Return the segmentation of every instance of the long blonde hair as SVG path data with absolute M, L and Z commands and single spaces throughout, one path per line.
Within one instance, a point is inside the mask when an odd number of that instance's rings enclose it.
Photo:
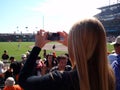
M 70 31 L 68 38 L 68 49 L 71 60 L 73 67 L 76 66 L 76 67 L 78 74 L 80 86 L 80 90 L 114 90 L 114 85 L 115 81 L 114 76 L 112 69 L 108 66 L 107 53 L 106 36 L 105 30 L 103 26 L 100 21 L 94 18 L 89 18 L 91 19 L 85 19 L 80 21 L 73 25 L 73 26 Z M 111 87 L 110 84 L 113 84 Z M 109 80 L 110 78 L 110 82 Z

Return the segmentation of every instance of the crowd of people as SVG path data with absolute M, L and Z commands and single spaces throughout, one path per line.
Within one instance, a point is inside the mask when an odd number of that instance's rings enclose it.
M 20 87 L 18 83 L 18 80 L 20 71 L 24 65 L 26 61 L 29 56 L 30 52 L 21 55 L 21 59 L 20 61 L 16 60 L 14 56 L 9 56 L 9 55 L 5 49 L 4 52 L 1 57 L 3 59 L 0 62 L 0 85 L 1 89 L 6 90 L 11 90 L 13 87 L 13 85 L 18 88 L 18 86 Z M 53 51 L 52 51 L 49 53 L 47 53 L 46 49 L 43 49 L 43 58 L 40 58 L 42 57 L 38 55 L 38 57 L 36 59 L 35 67 L 33 71 L 33 74 L 38 76 L 42 76 L 48 73 L 56 70 L 63 71 L 68 71 L 72 70 L 72 67 L 69 59 L 69 55 L 66 53 L 62 55 L 58 55 L 57 57 L 55 50 L 55 45 L 53 45 Z M 6 81 L 12 83 L 11 85 L 12 87 L 10 89 L 7 88 L 9 87 L 6 87 Z M 22 87 L 21 89 L 18 89 L 19 90 L 23 90 Z M 12 89 L 13 90 L 17 90 L 16 89 Z M 13 83 L 11 82 L 15 82 Z
M 58 55 L 58 57 L 55 52 L 47 53 L 46 49 L 42 49 L 44 45 L 51 41 L 46 39 L 47 35 L 47 31 L 43 30 L 38 31 L 35 37 L 35 45 L 28 56 L 24 55 L 22 55 L 22 60 L 18 62 L 19 61 L 16 61 L 14 57 L 8 57 L 10 61 L 10 65 L 8 69 L 4 71 L 1 70 L 0 73 L 5 72 L 4 73 L 0 75 L 0 78 L 3 77 L 0 82 L 3 80 L 4 81 L 4 85 L 3 90 L 11 90 L 8 88 L 16 88 L 20 88 L 17 90 L 120 90 L 120 69 L 119 71 L 120 63 L 120 36 L 118 36 L 114 42 L 110 44 L 114 46 L 114 52 L 108 54 L 107 47 L 106 39 L 107 41 L 106 33 L 104 27 L 100 21 L 98 19 L 94 18 L 88 18 L 81 20 L 74 24 L 71 28 L 69 33 L 64 32 L 59 32 L 60 36 L 64 39 L 60 40 L 57 40 L 57 42 L 61 43 L 67 47 L 69 52 L 62 55 Z M 0 61 L 0 68 L 4 67 L 4 62 Z M 38 55 L 43 50 L 43 57 L 45 58 L 40 58 L 42 57 Z M 55 50 L 56 46 L 54 44 L 53 50 Z

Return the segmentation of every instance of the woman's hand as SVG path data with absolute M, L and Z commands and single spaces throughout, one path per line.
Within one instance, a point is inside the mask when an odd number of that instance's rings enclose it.
M 40 47 L 38 48 L 42 48 L 45 44 L 49 42 L 50 41 L 46 39 L 47 32 L 43 31 L 45 30 L 42 30 L 38 31 L 35 37 L 36 42 L 35 40 L 35 46 Z
M 62 45 L 68 46 L 68 35 L 64 30 L 63 32 L 59 32 L 60 36 L 64 39 L 63 40 L 59 40 L 58 42 L 64 44 Z

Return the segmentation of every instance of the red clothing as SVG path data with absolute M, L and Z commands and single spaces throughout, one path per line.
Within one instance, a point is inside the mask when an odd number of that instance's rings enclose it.
M 11 86 L 6 86 L 2 89 L 5 90 L 24 90 L 18 85 L 15 85 Z

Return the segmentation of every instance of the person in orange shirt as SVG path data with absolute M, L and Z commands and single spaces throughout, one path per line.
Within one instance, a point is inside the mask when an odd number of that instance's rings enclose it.
M 3 90 L 24 90 L 17 84 L 15 84 L 15 81 L 13 77 L 8 77 L 5 82 L 5 88 L 4 86 Z

